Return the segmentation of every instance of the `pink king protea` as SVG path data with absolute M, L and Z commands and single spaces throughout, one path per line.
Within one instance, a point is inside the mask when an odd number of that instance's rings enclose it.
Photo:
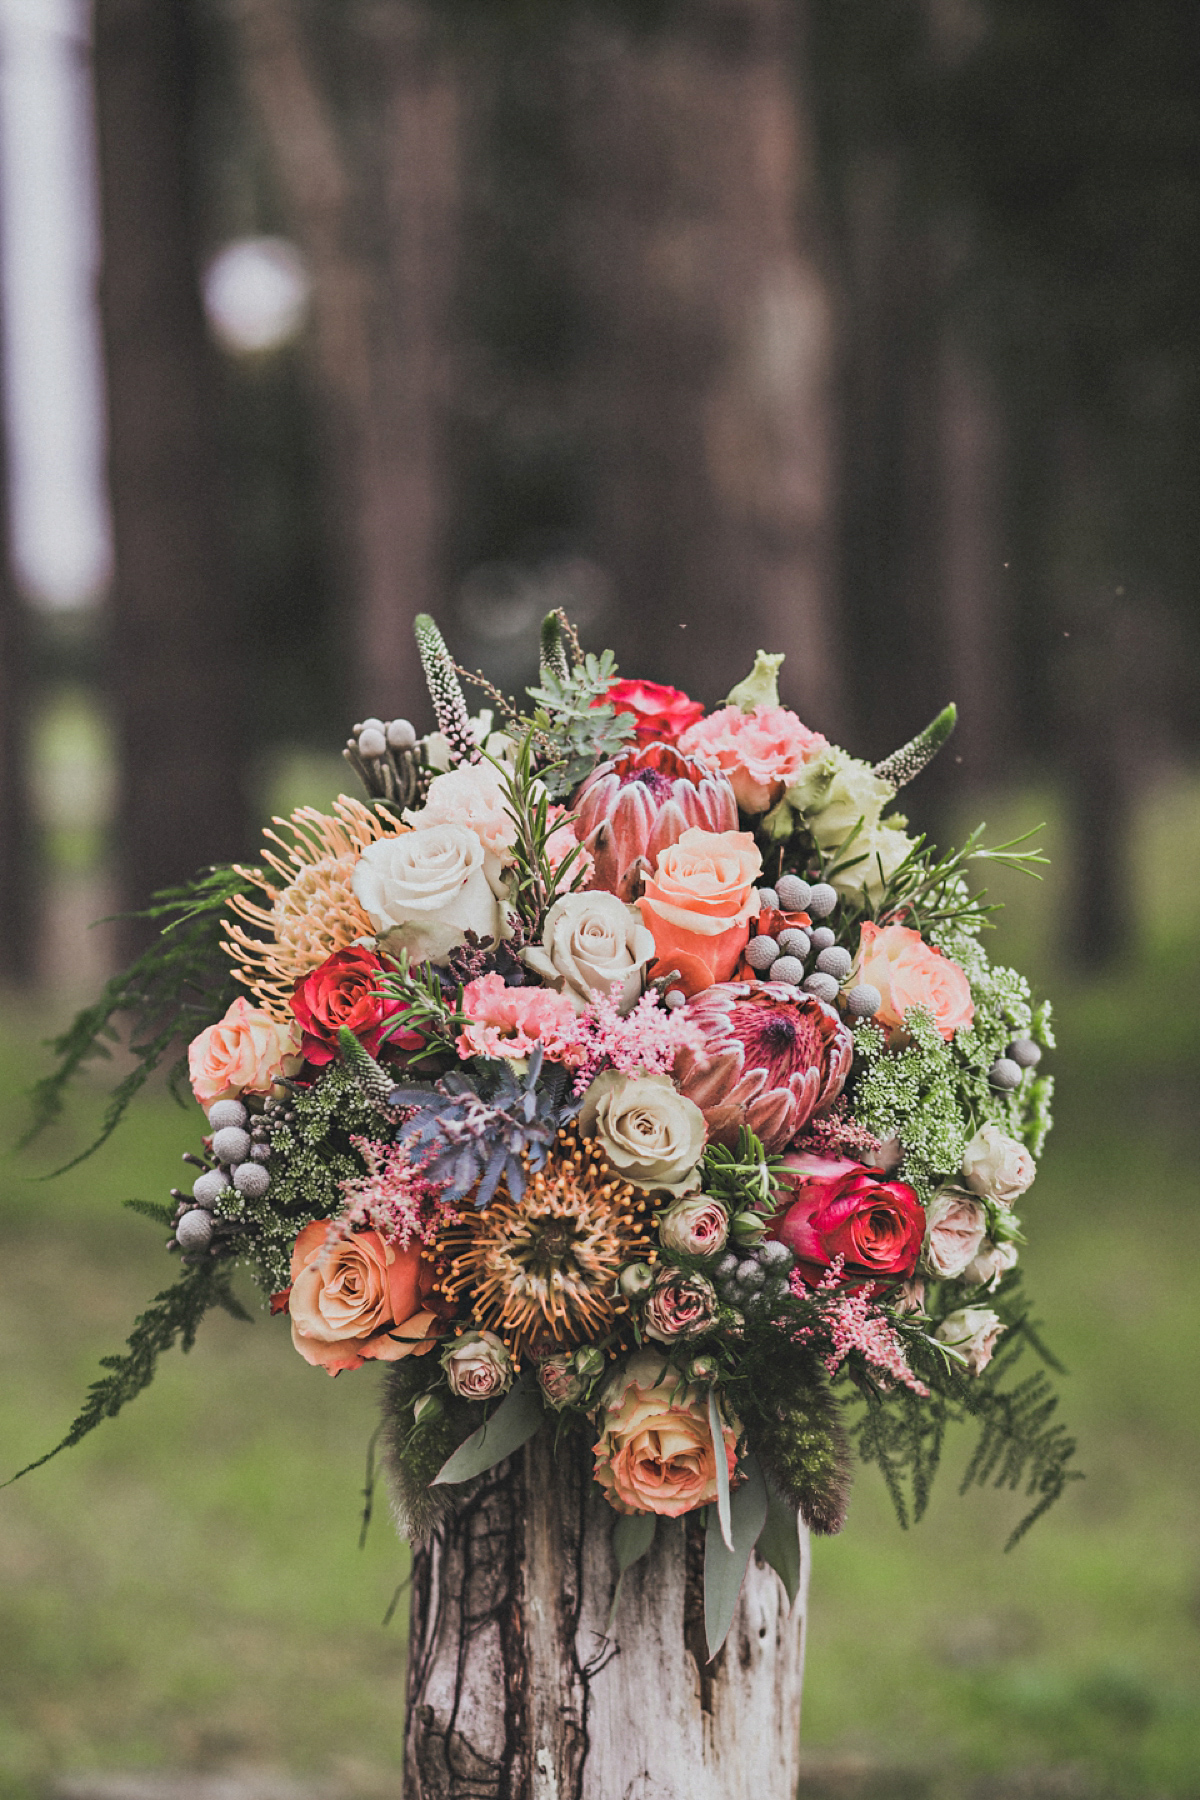
M 651 743 L 600 764 L 582 786 L 576 798 L 576 835 L 595 859 L 591 886 L 617 894 L 628 903 L 638 894 L 642 874 L 653 871 L 658 853 L 676 842 L 686 830 L 694 827 L 716 833 L 738 830 L 737 802 L 725 775 L 663 743 Z
M 840 1093 L 852 1066 L 852 1036 L 833 1007 L 785 982 L 733 982 L 711 985 L 688 1002 L 686 1019 L 702 1028 L 705 1040 L 703 1052 L 682 1051 L 675 1069 L 676 1084 L 705 1114 L 710 1138 L 734 1148 L 742 1125 L 754 1131 L 770 1154 L 783 1150 L 815 1115 L 829 1107 Z

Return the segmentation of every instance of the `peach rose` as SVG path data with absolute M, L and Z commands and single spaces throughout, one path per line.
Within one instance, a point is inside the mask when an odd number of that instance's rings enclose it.
M 645 892 L 637 904 L 654 938 L 657 957 L 655 969 L 665 973 L 674 967 L 680 971 L 680 985 L 689 996 L 733 975 L 749 936 L 749 923 L 759 910 L 754 884 L 763 866 L 751 833 L 732 832 L 714 833 L 691 827 L 673 844 L 658 853 L 656 873 L 647 880 Z
M 889 1030 L 902 1029 L 907 1011 L 916 1007 L 928 1010 L 939 1032 L 947 1041 L 972 1023 L 974 1008 L 969 983 L 961 967 L 923 941 L 919 932 L 899 925 L 878 926 L 868 921 L 861 926 L 859 952 L 848 985 L 869 984 L 882 994 L 882 1005 L 874 1016 L 877 1022 Z
M 805 764 L 821 755 L 829 747 L 826 738 L 804 726 L 795 714 L 782 706 L 760 705 L 745 713 L 738 705 L 727 705 L 687 729 L 679 739 L 680 750 L 720 768 L 728 776 L 741 811 L 760 815 L 780 800 L 786 788 L 795 782 Z
M 318 1220 L 301 1230 L 293 1250 L 288 1304 L 294 1347 L 311 1365 L 324 1367 L 331 1375 L 361 1366 L 365 1360 L 398 1360 L 411 1355 L 424 1355 L 434 1348 L 439 1325 L 435 1314 L 421 1307 L 422 1287 L 429 1265 L 423 1264 L 417 1244 L 404 1251 L 387 1245 L 376 1231 L 357 1232 L 330 1244 L 328 1223 Z
M 265 1012 L 254 1008 L 243 995 L 233 1001 L 222 1020 L 199 1034 L 189 1045 L 188 1060 L 191 1083 L 197 1102 L 206 1107 L 218 1099 L 238 1098 L 244 1093 L 266 1093 L 280 1074 L 294 1075 L 302 1064 L 300 1028 L 294 1018 L 282 1025 Z
M 599 1438 L 594 1448 L 595 1478 L 612 1507 L 620 1513 L 652 1512 L 674 1517 L 716 1500 L 717 1492 L 715 1452 L 709 1421 L 706 1395 L 690 1397 L 681 1373 L 654 1351 L 642 1350 L 619 1371 L 605 1389 Z M 722 1419 L 722 1450 L 731 1479 L 735 1472 L 738 1425 Z

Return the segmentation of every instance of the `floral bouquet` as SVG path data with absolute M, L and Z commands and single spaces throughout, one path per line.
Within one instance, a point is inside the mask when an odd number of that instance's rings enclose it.
M 230 1278 L 245 1265 L 305 1361 L 331 1375 L 387 1363 L 386 1417 L 399 1525 L 415 1538 L 433 1531 L 454 1493 L 554 1420 L 559 1435 L 585 1433 L 624 1568 L 651 1545 L 657 1520 L 705 1508 L 709 1646 L 722 1640 L 755 1545 L 795 1592 L 798 1512 L 815 1531 L 836 1532 L 845 1517 L 852 1450 L 878 1465 L 902 1518 L 922 1510 L 947 1421 L 970 1416 L 980 1436 L 966 1479 L 1023 1486 L 1033 1503 L 1017 1534 L 1061 1492 L 1071 1452 L 1043 1374 L 1007 1381 L 1024 1347 L 1044 1355 L 1020 1289 L 1018 1203 L 1033 1181 L 1049 1121 L 1049 1010 L 1015 971 L 990 965 L 980 938 L 989 910 L 966 877 L 976 859 L 1038 860 L 1022 843 L 938 854 L 890 808 L 952 731 L 954 709 L 874 768 L 834 746 L 778 702 L 778 657 L 759 653 L 754 670 L 714 712 L 669 686 L 618 679 L 613 655 L 585 655 L 562 614 L 543 628 L 540 680 L 524 710 L 482 681 L 491 710 L 469 717 L 458 670 L 431 618 L 416 629 L 438 728 L 422 740 L 408 721 L 365 720 L 344 752 L 367 795 L 273 822 L 259 867 L 217 868 L 155 902 L 161 938 L 59 1042 L 60 1067 L 41 1089 L 44 1115 L 121 1011 L 134 1013 L 137 1064 L 115 1092 L 105 1131 L 182 1030 L 198 1120 L 190 1190 L 140 1208 L 169 1229 L 181 1276 L 145 1313 L 66 1437 L 71 1444 L 150 1381 L 156 1357 L 216 1304 L 241 1313 Z

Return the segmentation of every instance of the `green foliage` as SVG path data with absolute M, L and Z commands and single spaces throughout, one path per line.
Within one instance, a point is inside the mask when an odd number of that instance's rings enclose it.
M 556 895 L 579 884 L 584 878 L 583 849 L 577 844 L 557 866 L 547 855 L 546 842 L 552 828 L 549 819 L 549 789 L 554 771 L 543 766 L 539 772 L 534 765 L 534 730 L 531 726 L 523 735 L 512 767 L 498 761 L 494 763 L 505 797 L 507 809 L 516 826 L 512 854 L 515 866 L 515 882 L 510 898 L 531 940 L 540 937 L 543 920 Z
M 1009 1550 L 1081 1474 L 1068 1466 L 1075 1453 L 1076 1443 L 1054 1419 L 1059 1403 L 1043 1368 L 1010 1387 L 1004 1384 L 1027 1347 L 1052 1368 L 1058 1367 L 1041 1342 L 1021 1297 L 1021 1277 L 1013 1272 L 990 1302 L 1007 1323 L 1000 1350 L 978 1377 L 944 1355 L 941 1347 L 901 1320 L 900 1327 L 910 1365 L 932 1391 L 924 1398 L 901 1387 L 882 1393 L 872 1380 L 846 1365 L 863 1407 L 850 1431 L 860 1459 L 879 1468 L 902 1527 L 923 1517 L 949 1423 L 974 1422 L 979 1436 L 959 1489 L 964 1493 L 975 1484 L 1020 1491 L 1033 1503 L 1009 1536 Z
M 964 1119 L 962 1092 L 965 1070 L 954 1045 L 945 1042 L 927 1014 L 915 1009 L 905 1017 L 910 1041 L 895 1052 L 889 1050 L 884 1032 L 876 1025 L 862 1025 L 855 1031 L 856 1075 L 851 1107 L 855 1120 L 883 1141 L 898 1137 L 904 1146 L 903 1176 L 926 1202 L 944 1179 L 960 1170 L 964 1150 L 972 1132 L 969 1113 Z
M 956 706 L 952 703 L 945 708 L 915 737 L 894 753 L 874 766 L 873 773 L 897 789 L 915 779 L 936 756 L 955 729 L 957 714 Z
M 410 1357 L 387 1366 L 383 1402 L 384 1445 L 400 1533 L 415 1542 L 425 1542 L 454 1503 L 453 1489 L 432 1486 L 435 1477 L 455 1450 L 477 1429 L 484 1417 L 484 1406 L 456 1399 L 443 1384 L 437 1388 L 440 1408 L 430 1408 L 418 1423 L 413 1416 L 414 1403 L 434 1386 L 441 1374 L 435 1362 L 431 1371 L 428 1358 Z
M 111 1372 L 91 1384 L 83 1406 L 60 1443 L 9 1478 L 12 1482 L 40 1467 L 67 1448 L 72 1447 L 104 1420 L 113 1417 L 152 1381 L 160 1354 L 170 1349 L 178 1338 L 185 1353 L 192 1348 L 200 1321 L 211 1308 L 220 1307 L 236 1318 L 249 1322 L 248 1316 L 232 1293 L 230 1266 L 207 1260 L 185 1270 L 179 1281 L 157 1296 L 149 1308 L 136 1319 L 125 1354 L 103 1357 L 100 1365 Z
M 702 1184 L 704 1192 L 722 1201 L 735 1211 L 748 1207 L 758 1211 L 773 1208 L 773 1174 L 782 1159 L 768 1157 L 762 1143 L 748 1127 L 741 1127 L 736 1152 L 716 1143 L 708 1144 L 702 1160 Z
M 89 1060 L 112 1057 L 110 1046 L 121 1041 L 116 1019 L 128 1015 L 129 1049 L 136 1063 L 112 1091 L 96 1141 L 53 1174 L 74 1167 L 107 1141 L 147 1079 L 174 1048 L 222 1016 L 239 989 L 222 949 L 221 921 L 229 897 L 249 891 L 252 884 L 233 868 L 219 867 L 205 870 L 183 886 L 159 891 L 148 908 L 131 916 L 161 923 L 160 938 L 126 969 L 109 980 L 97 1002 L 80 1012 L 65 1032 L 50 1042 L 58 1066 L 32 1088 L 33 1119 L 21 1142 L 24 1146 L 61 1113 L 67 1088 Z M 170 1070 L 171 1089 L 182 1106 L 188 1104 L 186 1057 L 181 1054 Z
M 617 714 L 605 698 L 618 673 L 615 656 L 607 649 L 598 657 L 590 652 L 579 659 L 565 676 L 552 667 L 542 668 L 541 686 L 526 689 L 536 708 L 532 718 L 539 767 L 546 769 L 543 779 L 552 799 L 570 794 L 599 761 L 618 754 L 636 730 L 632 714 Z
M 749 1443 L 774 1487 L 789 1504 L 799 1510 L 812 1530 L 824 1536 L 838 1532 L 844 1522 L 852 1478 L 850 1448 L 840 1410 L 819 1357 L 809 1348 L 777 1338 L 770 1354 L 755 1361 L 752 1376 L 731 1395 L 745 1426 Z
M 271 1187 L 264 1199 L 243 1201 L 236 1216 L 244 1222 L 245 1236 L 237 1245 L 253 1262 L 264 1291 L 269 1294 L 289 1285 L 291 1249 L 298 1229 L 315 1219 L 331 1217 L 342 1208 L 341 1182 L 362 1175 L 364 1163 L 350 1141 L 352 1136 L 380 1137 L 391 1132 L 349 1068 L 333 1062 L 310 1087 L 296 1086 L 291 1103 L 294 1121 L 275 1125 L 271 1133 Z

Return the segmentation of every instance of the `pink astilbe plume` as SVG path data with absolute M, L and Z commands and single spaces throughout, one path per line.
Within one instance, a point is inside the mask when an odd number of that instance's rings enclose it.
M 583 1057 L 574 1085 L 575 1095 L 583 1094 L 600 1070 L 611 1067 L 625 1074 L 670 1074 L 681 1051 L 685 1049 L 702 1058 L 704 1035 L 682 1010 L 673 1011 L 662 1006 L 655 991 L 647 992 L 625 1017 L 618 1010 L 621 986 L 615 982 L 608 996 L 597 994 L 576 1022 L 576 1042 Z
M 830 1376 L 835 1375 L 851 1351 L 856 1351 L 874 1367 L 922 1396 L 928 1396 L 929 1388 L 917 1378 L 909 1367 L 900 1338 L 882 1311 L 874 1305 L 867 1287 L 854 1292 L 836 1292 L 843 1278 L 844 1257 L 838 1255 L 833 1261 L 816 1290 L 816 1295 L 831 1295 L 830 1301 L 822 1307 L 822 1317 L 830 1332 L 833 1347 L 824 1359 Z M 798 1299 L 813 1299 L 814 1291 L 807 1286 L 798 1270 L 793 1270 L 788 1284 Z
M 376 1142 L 363 1136 L 352 1136 L 350 1141 L 367 1165 L 367 1174 L 345 1179 L 339 1184 L 347 1202 L 344 1210 L 329 1225 L 330 1244 L 358 1229 L 373 1229 L 392 1247 L 407 1251 L 414 1239 L 429 1245 L 443 1225 L 457 1221 L 459 1214 L 440 1199 L 446 1183 L 429 1179 L 413 1165 L 404 1146 Z

